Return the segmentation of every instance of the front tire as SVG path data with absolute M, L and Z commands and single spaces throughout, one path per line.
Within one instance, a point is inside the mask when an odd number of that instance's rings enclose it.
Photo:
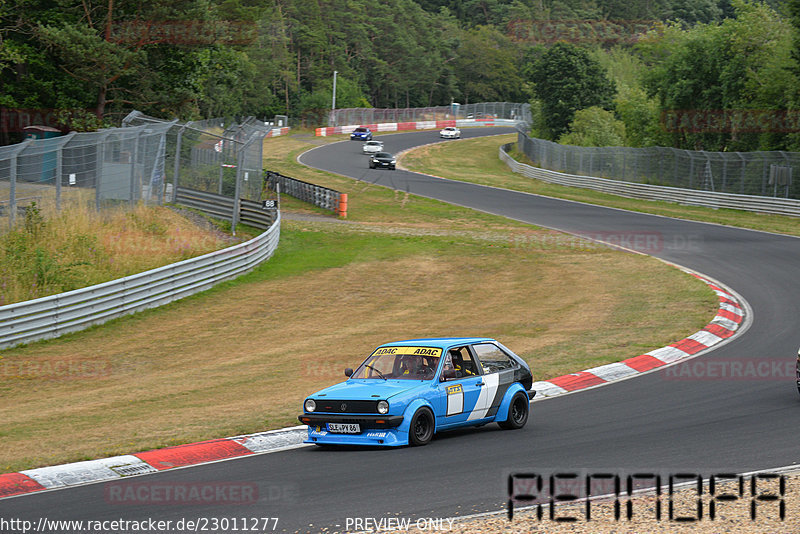
M 508 413 L 506 421 L 498 422 L 498 425 L 505 430 L 513 430 L 523 428 L 527 422 L 529 415 L 529 402 L 526 394 L 520 393 L 516 393 L 512 399 L 508 409 Z
M 413 446 L 420 446 L 425 445 L 432 439 L 434 432 L 434 420 L 432 412 L 426 407 L 422 407 L 416 411 L 411 421 L 409 431 L 409 444 Z

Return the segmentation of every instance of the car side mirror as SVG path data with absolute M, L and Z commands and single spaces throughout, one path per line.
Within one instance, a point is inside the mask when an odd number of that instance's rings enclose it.
M 348 377 L 352 376 L 353 372 L 354 372 L 353 369 L 348 367 L 344 371 L 345 376 Z
M 457 370 L 453 369 L 444 369 L 442 373 L 442 377 L 444 380 L 448 380 L 457 378 Z

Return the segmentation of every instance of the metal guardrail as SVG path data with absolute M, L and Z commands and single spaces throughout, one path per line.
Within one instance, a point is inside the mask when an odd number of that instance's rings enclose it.
M 762 196 L 800 199 L 800 180 L 793 179 L 800 171 L 800 152 L 775 151 L 721 152 L 694 151 L 667 147 L 588 147 L 560 144 L 555 142 L 529 137 L 523 129 L 518 136 L 517 149 L 527 157 L 537 167 L 572 175 L 608 178 L 612 180 L 677 188 L 752 196 Z
M 535 167 L 517 162 L 506 151 L 512 144 L 500 146 L 499 156 L 514 172 L 532 178 L 555 184 L 589 189 L 626 197 L 650 200 L 657 200 L 704 207 L 734 209 L 764 213 L 800 217 L 800 200 L 716 192 L 635 183 L 596 177 L 568 174 Z
M 280 214 L 277 214 L 274 224 L 265 232 L 253 239 L 222 250 L 120 279 L 60 294 L 0 307 L 0 348 L 6 348 L 25 343 L 52 338 L 102 323 L 118 317 L 162 305 L 205 290 L 222 281 L 233 278 L 250 270 L 260 263 L 269 259 L 277 247 L 280 235 Z
M 262 203 L 257 202 L 245 199 L 240 199 L 240 222 L 256 228 L 267 229 L 272 225 L 278 215 L 278 209 L 268 209 L 264 208 Z
M 312 204 L 321 208 L 333 211 L 338 211 L 342 194 L 337 191 L 282 175 L 282 174 L 272 171 L 265 171 L 265 179 L 269 189 L 275 191 L 278 184 L 280 185 L 280 193 L 289 195 L 293 197 Z
M 233 210 L 235 203 L 234 199 L 222 195 L 178 187 L 174 203 L 195 209 L 210 216 L 227 220 L 233 220 Z M 262 203 L 245 199 L 240 199 L 237 221 L 261 229 L 268 229 L 276 219 L 278 209 L 265 209 Z

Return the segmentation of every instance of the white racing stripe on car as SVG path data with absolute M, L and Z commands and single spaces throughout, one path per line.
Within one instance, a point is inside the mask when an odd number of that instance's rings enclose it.
M 484 418 L 491 407 L 492 400 L 494 399 L 499 383 L 499 373 L 491 373 L 482 377 L 484 385 L 482 387 L 475 407 L 467 418 L 467 421 Z

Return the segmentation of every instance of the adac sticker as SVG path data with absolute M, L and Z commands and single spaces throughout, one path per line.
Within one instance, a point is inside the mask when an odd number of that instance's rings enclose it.
M 443 350 L 439 348 L 423 347 L 401 346 L 399 347 L 383 347 L 376 349 L 373 355 L 384 355 L 389 354 L 406 355 L 410 354 L 412 355 L 429 356 L 440 357 Z

